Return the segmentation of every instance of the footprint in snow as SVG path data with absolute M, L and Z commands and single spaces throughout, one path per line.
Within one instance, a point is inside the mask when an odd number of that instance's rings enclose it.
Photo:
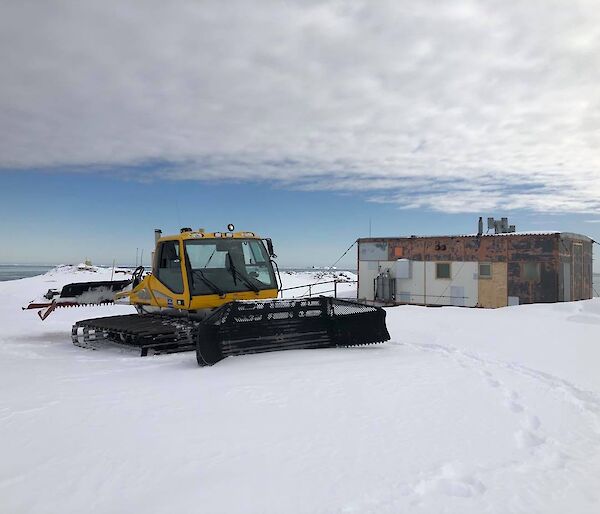
M 534 448 L 544 443 L 544 439 L 535 434 L 528 430 L 522 429 L 515 432 L 515 437 L 518 447 L 522 449 Z
M 497 380 L 495 379 L 493 374 L 490 372 L 486 370 L 480 370 L 479 372 L 482 377 L 485 378 L 489 386 L 495 388 L 499 387 L 502 384 Z
M 500 386 L 501 385 L 500 382 L 492 378 L 489 378 L 488 381 L 488 385 L 489 385 L 494 388 L 496 388 Z
M 473 475 L 465 470 L 462 465 L 454 463 L 447 463 L 441 467 L 439 471 L 431 476 L 420 481 L 413 488 L 415 493 L 421 496 L 429 494 L 442 494 L 447 496 L 464 497 L 471 497 L 482 494 L 486 491 L 485 485 Z
M 516 413 L 520 413 L 524 411 L 524 407 L 520 404 L 518 402 L 512 401 L 508 401 L 507 400 L 506 405 L 512 412 Z
M 527 428 L 530 430 L 534 431 L 540 428 L 541 424 L 541 423 L 538 417 L 534 415 L 529 415 L 525 423 Z

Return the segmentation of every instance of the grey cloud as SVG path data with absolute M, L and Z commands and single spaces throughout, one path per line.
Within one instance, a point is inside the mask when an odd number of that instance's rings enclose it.
M 280 187 L 319 190 L 370 192 L 371 200 L 461 213 L 487 206 L 559 212 L 600 211 L 600 28 L 600 12 L 595 1 L 503 1 L 261 2 L 226 1 L 116 2 L 5 2 L 0 9 L 0 61 L 3 73 L 0 89 L 0 168 L 92 169 L 121 166 L 124 174 L 175 180 L 267 180 Z M 158 172 L 139 165 L 154 161 L 167 162 Z

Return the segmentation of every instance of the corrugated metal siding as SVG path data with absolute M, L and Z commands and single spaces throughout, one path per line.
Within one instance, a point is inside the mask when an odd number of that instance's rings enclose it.
M 506 238 L 508 245 L 507 251 L 508 257 L 508 295 L 519 297 L 520 304 L 529 303 L 545 303 L 559 301 L 558 290 L 559 261 L 558 254 L 558 237 L 553 235 L 548 236 L 537 235 L 524 237 Z M 522 268 L 523 264 L 528 262 L 540 264 L 540 281 L 529 280 L 523 277 Z
M 574 300 L 589 299 L 593 297 L 593 272 L 592 267 L 593 259 L 593 243 L 588 239 L 577 238 L 572 234 L 562 234 L 559 244 L 559 260 L 560 264 L 559 277 L 559 296 L 561 300 L 568 299 Z M 575 262 L 574 251 L 574 245 L 581 245 L 581 258 L 580 262 Z M 565 268 L 569 269 L 570 276 L 565 281 Z M 569 291 L 565 291 L 565 287 L 569 288 Z

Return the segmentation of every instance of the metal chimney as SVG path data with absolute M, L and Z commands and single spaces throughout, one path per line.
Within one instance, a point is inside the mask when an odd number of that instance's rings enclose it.
M 480 216 L 479 218 L 478 225 L 478 229 L 477 236 L 481 236 L 483 233 L 483 217 Z
M 155 229 L 154 233 L 155 235 L 155 244 L 157 243 L 160 238 L 162 234 L 162 230 L 160 229 Z

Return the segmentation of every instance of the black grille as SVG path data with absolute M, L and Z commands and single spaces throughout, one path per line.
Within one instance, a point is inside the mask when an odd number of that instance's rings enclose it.
M 326 348 L 370 344 L 389 340 L 389 334 L 385 326 L 385 311 L 380 308 L 328 297 L 317 297 L 306 299 L 284 300 L 246 301 L 231 302 L 215 311 L 199 328 L 197 343 L 197 356 L 199 364 L 204 365 L 227 356 L 291 349 L 312 348 Z

